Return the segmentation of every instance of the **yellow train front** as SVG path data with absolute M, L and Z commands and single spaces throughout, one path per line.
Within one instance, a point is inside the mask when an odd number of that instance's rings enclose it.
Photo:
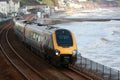
M 56 31 L 52 33 L 52 38 L 55 51 L 54 50 L 55 55 L 54 58 L 56 61 L 56 65 L 59 64 L 57 65 L 61 64 L 66 65 L 70 64 L 74 64 L 76 62 L 77 58 L 77 51 L 76 42 L 73 32 L 72 34 L 69 30 L 63 29 L 60 29 L 56 30 Z

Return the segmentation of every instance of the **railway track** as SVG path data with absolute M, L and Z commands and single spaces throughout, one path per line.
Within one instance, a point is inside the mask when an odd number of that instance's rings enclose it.
M 81 73 L 81 74 L 78 74 L 79 73 L 71 69 L 59 69 L 59 68 L 54 69 L 53 66 L 49 65 L 48 71 L 49 69 L 52 69 L 49 72 L 46 72 L 46 74 L 48 73 L 48 74 L 52 74 L 55 75 L 56 77 L 58 77 L 56 74 L 59 74 L 59 78 L 61 76 L 61 77 L 67 76 L 69 80 L 93 80 L 92 78 L 88 78 L 88 76 L 87 75 L 85 76 L 86 75 Z M 23 56 L 23 55 L 21 55 L 23 57 L 32 55 L 34 57 L 34 59 L 31 59 L 38 63 L 34 63 L 35 64 L 31 63 L 31 65 L 34 65 L 36 68 L 39 68 L 35 65 L 38 64 L 38 66 L 41 66 L 42 67 L 42 65 L 40 65 L 40 63 L 38 62 L 37 61 L 41 61 L 41 60 L 39 60 L 41 58 L 35 55 L 34 55 L 34 53 L 30 53 L 30 55 L 25 55 Z M 27 59 L 26 57 L 26 61 L 28 61 L 28 62 L 33 62 Z M 25 46 L 22 45 L 21 46 L 19 46 L 19 49 L 20 47 L 24 47 L 25 50 Z M 56 70 L 57 72 L 61 72 L 62 74 L 59 73 L 56 73 Z M 45 72 L 40 71 L 44 74 Z M 35 59 L 39 59 L 36 61 Z M 15 41 L 18 41 L 18 40 L 15 40 Z M 29 53 L 29 52 L 26 52 L 26 53 Z M 13 36 L 14 34 L 12 34 Z M 39 69 L 37 69 L 39 71 Z M 55 74 L 53 74 L 54 72 Z M 13 41 L 13 40 L 10 40 Z M 16 42 L 19 43 L 19 42 Z M 13 43 L 16 44 L 16 43 Z M 21 43 L 21 42 L 20 42 Z M 25 59 L 25 58 L 24 59 Z M 42 61 L 43 62 L 43 61 Z M 45 63 L 46 64 L 46 63 Z M 49 73 L 50 72 L 50 73 Z M 52 72 L 53 72 L 53 73 Z M 47 76 L 47 75 L 46 75 Z M 84 75 L 84 76 L 83 76 Z M 51 78 L 52 79 L 52 78 Z M 61 80 L 61 79 L 60 80 Z
M 36 61 L 40 63 L 36 64 L 36 62 L 32 62 L 34 61 L 33 58 L 35 59 L 35 57 L 31 58 L 28 59 L 28 58 L 28 56 L 26 56 L 23 58 L 27 57 L 24 61 L 24 59 L 21 57 L 25 52 L 22 47 L 22 49 L 19 49 L 18 50 L 19 46 L 17 49 L 17 52 L 14 46 L 13 48 L 11 44 L 8 39 L 8 35 L 8 34 L 12 32 L 8 30 L 10 30 L 12 29 L 7 27 L 7 30 L 5 27 L 3 31 L 2 29 L 1 35 L 2 34 L 1 36 L 0 47 L 2 51 L 3 54 L 4 52 L 4 54 L 15 68 L 21 73 L 19 74 L 22 74 L 26 80 L 47 80 L 51 79 L 54 80 L 52 79 L 57 80 L 62 80 L 60 79 L 67 80 L 71 80 L 70 77 L 66 76 L 65 76 L 62 74 L 58 72 L 56 71 L 58 70 L 53 70 L 55 69 L 51 67 L 49 68 L 48 68 L 49 66 L 48 67 L 42 66 L 40 65 L 45 65 L 43 64 L 38 61 Z M 27 59 L 29 60 L 33 60 L 31 61 L 29 61 L 25 60 Z M 40 68 L 42 67 L 46 67 L 44 69 Z M 11 39 L 12 37 L 9 35 L 9 36 Z M 15 40 L 11 41 L 14 45 L 13 41 Z M 22 55 L 19 54 L 22 53 Z M 33 56 L 32 54 L 31 57 Z M 8 26 L 10 26 L 9 24 Z M 20 52 L 18 51 L 20 50 Z M 29 55 L 28 53 L 27 55 Z M 46 69 L 50 69 L 48 70 Z
M 46 63 L 47 63 L 40 59 L 40 57 L 36 56 L 34 53 L 31 53 L 31 52 L 30 53 L 28 49 L 26 49 L 26 46 L 23 45 L 24 44 L 18 45 L 18 48 L 21 48 L 21 47 L 24 48 L 24 51 L 26 51 L 26 54 L 23 55 L 23 54 L 22 55 L 20 54 L 20 56 L 22 56 L 27 62 L 30 62 L 30 65 L 33 65 L 36 70 L 38 70 L 40 73 L 43 74 L 43 76 L 48 77 L 47 79 L 55 79 L 55 80 L 61 80 L 62 79 L 63 80 L 64 79 L 64 80 L 92 80 L 85 77 L 85 76 L 82 76 L 81 74 L 79 74 L 71 70 L 68 70 L 68 69 L 65 70 L 66 69 L 62 70 L 62 72 L 61 71 L 59 71 L 59 69 L 55 69 L 54 67 Z M 12 46 L 15 46 L 15 44 L 17 44 L 17 43 L 22 43 L 18 41 L 18 39 L 15 40 L 16 41 L 18 42 L 12 43 L 13 45 Z M 15 37 L 14 33 L 9 33 L 10 35 L 12 35 Z M 47 67 L 48 71 L 46 72 L 46 71 L 43 71 L 44 70 L 44 68 L 46 69 Z M 31 58 L 31 56 L 34 57 L 32 59 L 28 59 L 28 57 Z M 49 67 L 43 66 L 44 64 L 47 65 Z M 42 72 L 40 67 L 44 67 L 44 68 L 42 68 Z M 21 53 L 22 50 L 19 51 L 17 51 Z M 10 41 L 14 41 L 14 40 L 10 40 Z M 42 63 L 40 64 L 40 60 Z M 14 39 L 13 37 L 12 39 Z M 29 55 L 27 53 L 29 53 Z M 33 61 L 35 61 L 34 63 Z M 43 64 L 42 66 L 41 64 Z M 13 32 L 13 31 L 10 31 Z M 36 60 L 36 59 L 38 59 Z M 40 66 L 38 67 L 38 66 Z M 73 75 L 75 75 L 73 76 Z M 17 46 L 16 46 L 17 47 Z M 18 49 L 17 49 L 18 50 Z M 63 78 L 62 77 L 63 77 Z
M 22 80 L 20 79 L 25 80 L 27 80 L 22 77 L 25 77 L 20 74 L 19 75 L 19 71 L 18 73 L 15 68 L 12 67 L 14 66 L 12 66 L 4 55 L 1 48 L 0 46 L 0 80 Z M 1 40 L 2 33 L 9 25 L 10 27 L 10 22 L 6 22 L 5 24 L 1 24 L 0 27 L 0 42 Z M 1 47 L 1 43 L 0 45 Z
M 21 44 L 21 42 L 17 39 L 15 39 L 16 38 L 14 34 L 15 33 L 11 33 L 13 32 L 12 30 L 9 34 L 9 37 L 11 35 L 13 35 L 13 37 L 11 36 L 12 38 L 10 39 L 13 39 L 9 41 L 15 41 L 13 42 L 9 42 L 13 45 L 11 46 L 17 47 L 15 48 L 17 52 L 20 52 L 18 54 L 23 58 L 25 58 L 23 59 L 29 63 L 29 65 L 30 65 L 34 67 L 39 73 L 40 75 L 41 73 L 44 78 L 45 76 L 45 79 L 43 80 L 54 80 L 52 79 L 57 80 L 72 80 L 72 78 L 63 74 L 64 73 L 61 73 L 56 69 L 54 67 L 47 63 L 37 55 L 36 55 L 28 49 L 25 45 Z M 19 54 L 23 52 L 24 50 L 24 54 Z M 15 45 L 15 44 L 19 44 L 20 45 Z M 15 40 L 13 40 L 14 38 Z
M 84 74 L 80 72 L 78 74 L 78 71 L 73 70 L 69 68 L 65 69 L 67 68 L 63 69 L 62 68 L 61 72 L 66 75 L 72 78 L 72 80 L 95 80 L 93 79 L 87 75 Z
M 29 64 L 25 63 L 27 62 L 25 61 L 21 58 L 10 44 L 8 38 L 7 39 L 8 32 L 10 28 L 4 28 L 3 30 L 2 28 L 2 33 L 3 35 L 1 37 L 0 45 L 2 52 L 3 54 L 4 52 L 4 54 L 11 63 L 13 65 L 14 65 L 15 68 L 28 80 L 43 80 L 44 79 L 35 69 L 34 71 L 34 67 L 33 69 Z M 11 26 L 11 24 L 7 25 L 10 26 Z
M 64 78 L 62 79 L 69 80 L 94 80 L 92 78 L 88 78 L 88 76 L 84 76 L 80 74 L 79 74 L 73 70 L 67 69 L 55 68 L 52 66 L 48 64 L 42 60 L 43 63 L 41 63 L 46 65 L 45 67 L 44 65 L 45 69 L 47 65 L 48 66 L 50 67 L 48 68 L 49 67 L 46 68 L 50 71 L 44 72 L 46 71 L 40 71 L 42 70 L 38 69 L 40 65 L 42 68 L 42 64 L 41 66 L 40 62 L 37 61 L 41 61 L 41 58 L 36 55 L 33 53 L 29 52 L 29 50 L 25 48 L 27 47 L 25 46 L 24 45 L 19 43 L 18 40 L 14 40 L 18 42 L 13 44 L 19 44 L 20 44 L 19 48 L 23 47 L 26 51 L 26 54 L 28 53 L 31 55 L 27 55 L 23 54 L 25 55 L 21 55 L 26 61 L 30 62 L 31 65 L 35 65 L 33 66 L 40 72 L 44 74 L 43 76 L 46 74 L 50 74 L 48 75 L 53 74 L 50 76 L 53 76 L 53 77 L 48 76 L 46 76 L 50 79 L 58 79 L 62 80 L 60 79 L 65 76 L 68 78 Z M 29 56 L 29 58 L 32 56 L 32 59 L 28 59 L 26 56 Z M 30 60 L 36 61 L 32 63 L 31 64 L 32 61 Z M 10 35 L 13 35 L 15 37 L 13 33 Z M 57 75 L 58 73 L 59 75 L 60 76 Z M 54 77 L 54 75 L 55 76 L 57 77 Z M 13 41 L 12 39 L 11 41 Z M 14 46 L 16 45 L 12 45 Z
M 68 68 L 70 69 L 62 69 L 62 70 L 58 68 L 58 69 L 52 66 L 47 63 L 42 59 L 38 56 L 36 55 L 28 49 L 27 49 L 25 45 L 21 44 L 21 43 L 16 37 L 14 33 L 12 27 L 11 29 L 12 24 L 10 24 L 8 25 L 2 29 L 0 33 L 1 33 L 0 42 L 0 47 L 5 56 L 8 58 L 12 65 L 16 67 L 16 71 L 17 69 L 19 73 L 23 75 L 25 80 L 97 80 L 95 79 L 94 79 L 86 75 L 81 73 L 78 70 L 78 72 L 74 69 Z
M 71 65 L 69 65 L 69 69 L 73 71 L 74 72 L 75 72 L 84 77 L 88 80 L 104 80 L 98 76 L 96 76 L 96 75 L 92 73 L 87 70 L 80 69 L 79 66 Z

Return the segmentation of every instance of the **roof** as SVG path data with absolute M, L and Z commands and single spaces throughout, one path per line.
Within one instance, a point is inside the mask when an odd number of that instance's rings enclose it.
M 11 0 L 14 2 L 19 2 L 16 0 Z
M 55 31 L 60 28 L 56 27 L 55 27 L 51 25 L 52 26 L 39 26 L 36 24 L 29 24 L 25 27 L 33 30 L 34 30 L 38 33 L 39 33 L 43 32 L 49 34 L 53 34 L 51 33 Z
M 0 0 L 1 1 L 9 1 L 7 0 Z
M 0 0 L 0 2 L 3 1 L 1 2 L 5 1 L 3 2 L 9 2 L 10 0 Z M 16 0 L 12 0 L 14 2 L 19 2 Z

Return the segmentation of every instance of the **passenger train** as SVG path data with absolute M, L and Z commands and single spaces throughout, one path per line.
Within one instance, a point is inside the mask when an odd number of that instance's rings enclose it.
M 42 25 L 31 23 L 26 22 L 28 21 L 22 20 L 15 20 L 15 26 L 13 27 L 14 29 L 15 34 L 19 37 L 21 41 L 27 44 L 25 45 L 27 45 L 38 54 L 44 56 L 45 58 L 46 59 L 52 63 L 56 65 L 63 65 L 74 64 L 76 62 L 77 58 L 77 47 L 75 37 L 73 33 L 66 29 L 62 29 L 57 27 L 51 26 Z

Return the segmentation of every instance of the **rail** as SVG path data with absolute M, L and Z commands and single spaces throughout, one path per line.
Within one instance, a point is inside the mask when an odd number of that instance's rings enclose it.
M 13 59 L 13 54 L 10 54 L 10 55 L 5 51 L 7 50 L 3 47 L 2 43 L 0 43 L 0 47 L 3 53 L 6 57 L 11 63 L 20 73 L 21 74 L 23 75 L 25 79 L 30 80 L 32 80 L 34 78 L 37 80 L 41 80 L 46 78 L 42 77 L 41 73 L 40 75 L 39 72 L 30 65 L 20 56 L 19 56 L 10 43 L 8 39 L 8 33 L 11 28 L 11 23 L 8 25 L 7 26 L 7 27 L 2 28 L 2 30 L 0 34 L 3 33 L 4 33 L 4 38 L 6 42 L 6 44 L 3 44 L 9 46 L 9 48 L 7 48 L 10 53 L 14 53 L 15 54 Z M 7 29 L 9 30 L 4 31 L 4 29 L 8 28 Z M 19 63 L 22 63 L 20 67 Z M 8 27 L 9 25 L 10 27 Z M 16 61 L 15 59 L 16 57 Z M 2 38 L 1 39 L 2 41 Z M 28 70 L 25 70 L 26 69 Z
M 113 69 L 104 65 L 98 63 L 88 59 L 80 55 L 78 58 L 78 61 L 74 67 L 76 67 L 83 71 L 87 71 L 87 72 L 95 75 L 99 77 L 100 77 L 101 80 L 120 80 L 120 71 L 118 70 Z M 4 30 L 5 29 L 2 29 L 0 33 Z

